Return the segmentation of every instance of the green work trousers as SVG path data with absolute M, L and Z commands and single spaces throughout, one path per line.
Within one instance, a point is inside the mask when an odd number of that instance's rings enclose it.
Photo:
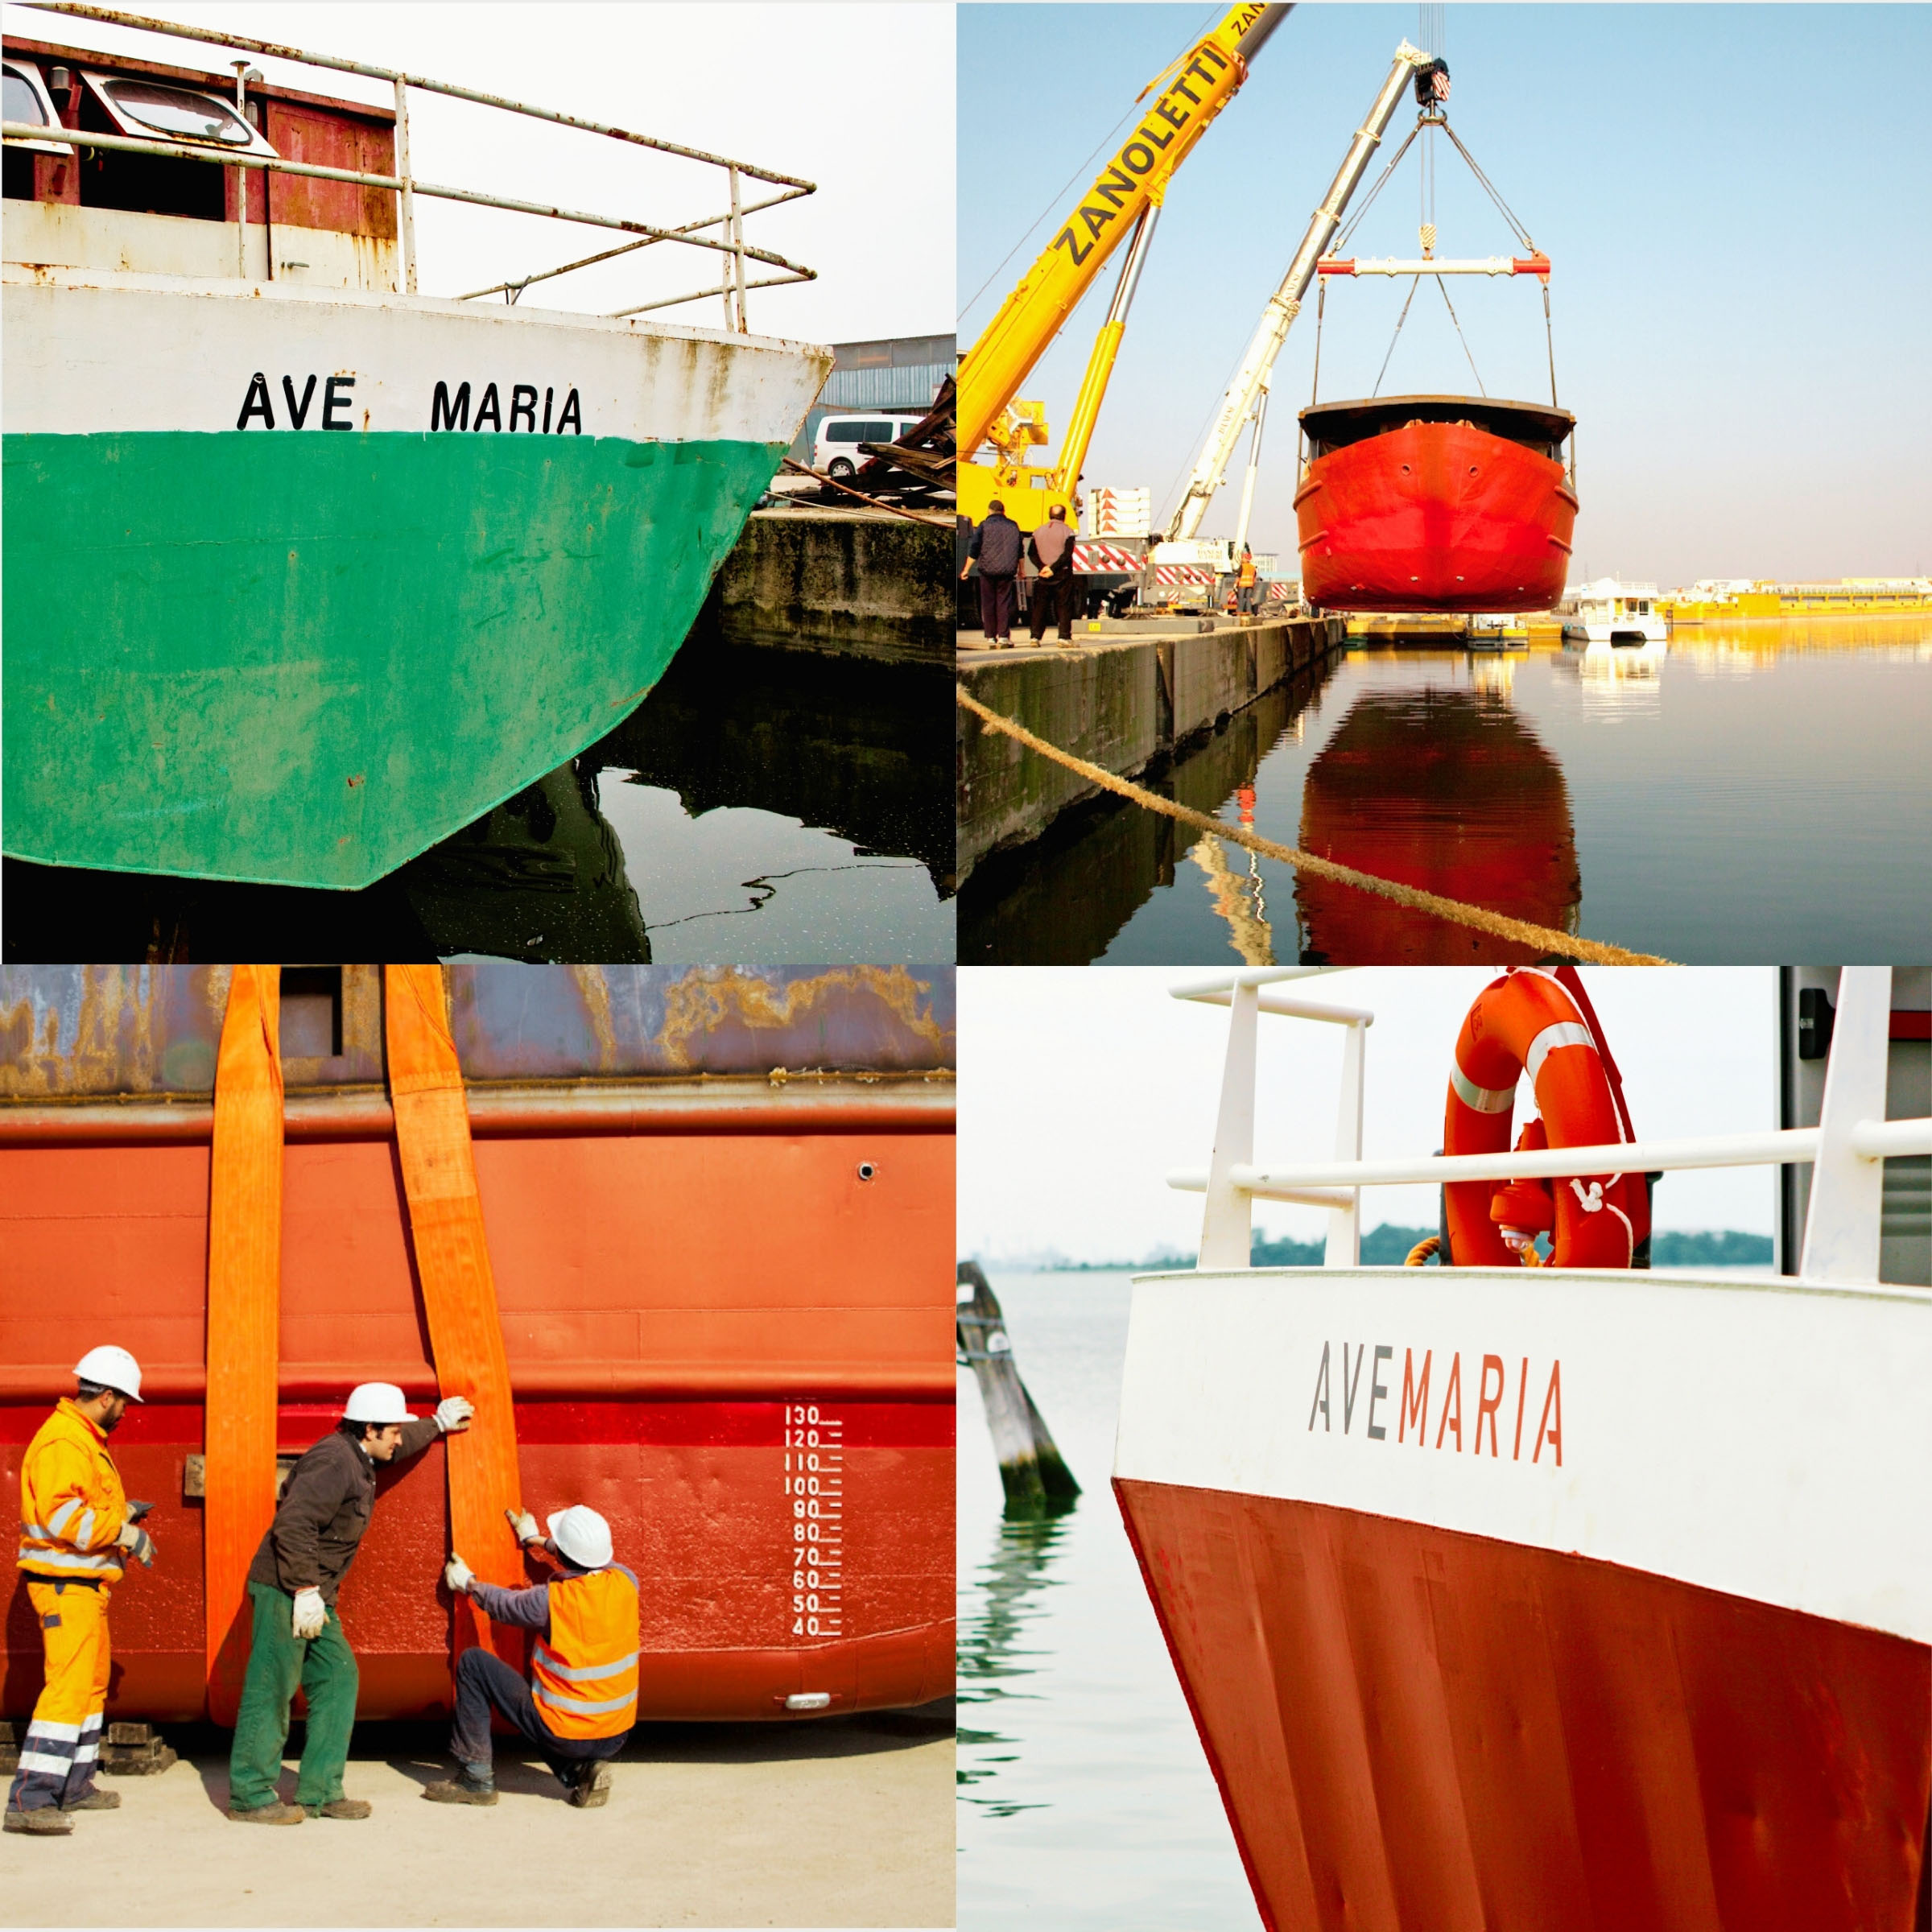
M 328 1608 L 323 1633 L 311 1641 L 292 1635 L 293 1598 L 278 1588 L 250 1582 L 248 1587 L 253 1608 L 252 1641 L 231 1755 L 230 1806 L 251 1810 L 276 1802 L 293 1696 L 299 1684 L 307 1697 L 309 1714 L 295 1802 L 313 1809 L 344 1797 L 343 1774 L 353 1725 L 358 1684 L 357 1666 L 332 1605 Z

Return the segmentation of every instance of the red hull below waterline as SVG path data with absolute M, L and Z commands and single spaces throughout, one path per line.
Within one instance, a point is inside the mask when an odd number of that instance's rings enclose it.
M 1414 419 L 1326 450 L 1319 443 L 1295 497 L 1305 598 L 1315 608 L 1391 613 L 1509 613 L 1551 609 L 1563 593 L 1577 506 L 1562 463 L 1536 448 L 1465 420 Z
M 1932 1782 L 1932 1647 L 1903 1638 L 1592 1559 L 1328 1505 L 1121 1478 L 1115 1490 L 1267 1925 L 1355 1932 L 1913 1932 Z

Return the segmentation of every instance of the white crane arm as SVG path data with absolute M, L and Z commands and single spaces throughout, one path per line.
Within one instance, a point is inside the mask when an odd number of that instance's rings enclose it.
M 1375 153 L 1415 70 L 1431 66 L 1434 58 L 1404 40 L 1397 51 L 1393 64 L 1275 293 L 1270 297 L 1238 373 L 1230 384 L 1187 489 L 1166 533 L 1168 542 L 1196 536 L 1209 504 L 1223 481 L 1243 424 L 1249 418 L 1316 271 L 1316 263 L 1339 229 L 1341 217 Z

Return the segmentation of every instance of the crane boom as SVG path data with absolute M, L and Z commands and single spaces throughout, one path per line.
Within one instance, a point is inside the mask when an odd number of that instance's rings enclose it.
M 1135 229 L 1208 126 L 1246 77 L 1247 63 L 1290 7 L 1244 0 L 1150 85 L 1153 103 L 963 359 L 960 374 L 958 452 L 964 461 L 984 445 L 1018 390 L 1122 240 Z
M 1165 533 L 1168 542 L 1191 539 L 1197 534 L 1209 503 L 1221 484 L 1243 425 L 1254 410 L 1324 251 L 1340 226 L 1340 218 L 1366 170 L 1414 72 L 1433 65 L 1433 58 L 1404 40 L 1397 51 L 1393 66 L 1289 266 L 1278 289 L 1269 299 L 1244 360 L 1225 395 L 1187 489 Z

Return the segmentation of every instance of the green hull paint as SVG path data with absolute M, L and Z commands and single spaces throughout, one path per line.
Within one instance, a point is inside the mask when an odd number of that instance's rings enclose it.
M 366 886 L 561 764 L 622 720 L 663 673 L 783 452 L 778 444 L 515 436 L 287 433 L 9 436 L 4 441 L 4 847 L 10 855 L 53 864 L 346 889 Z

